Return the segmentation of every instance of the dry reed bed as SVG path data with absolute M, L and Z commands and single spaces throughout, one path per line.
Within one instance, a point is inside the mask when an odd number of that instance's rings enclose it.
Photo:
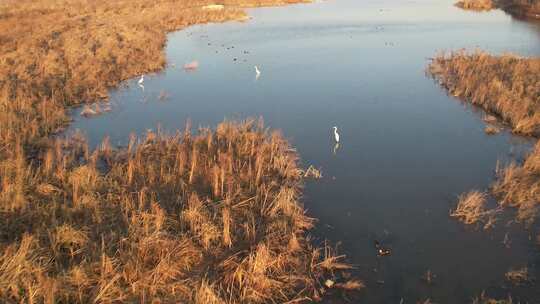
M 536 19 L 540 19 L 540 0 L 498 0 L 497 5 L 507 12 L 517 16 Z
M 44 153 L 39 166 L 29 167 L 22 155 L 12 164 L 13 168 L 0 167 L 4 182 L 0 200 L 0 302 L 15 303 L 41 303 L 149 302 L 230 303 L 307 302 L 319 299 L 324 294 L 323 279 L 330 277 L 346 289 L 358 289 L 364 285 L 358 281 L 340 281 L 339 271 L 351 268 L 329 248 L 313 249 L 305 234 L 314 225 L 298 201 L 302 179 L 296 155 L 278 132 L 269 133 L 258 123 L 250 121 L 239 124 L 228 122 L 220 123 L 215 132 L 203 128 L 193 137 L 189 129 L 172 135 L 149 133 L 141 140 L 132 137 L 128 147 L 114 151 L 105 141 L 98 150 L 90 153 L 84 139 L 76 136 L 69 141 L 59 140 Z
M 516 219 L 530 226 L 540 215 L 540 141 L 538 141 L 533 150 L 525 160 L 523 164 L 519 164 L 513 163 L 504 168 L 497 173 L 497 179 L 493 185 L 492 190 L 494 194 L 498 197 L 501 205 L 517 208 Z
M 521 17 L 525 17 L 529 18 L 540 19 L 540 0 L 461 0 L 454 4 L 460 8 L 468 10 L 481 11 L 487 11 L 493 9 L 499 8 L 513 15 Z
M 91 152 L 81 135 L 65 140 L 50 138 L 69 123 L 67 107 L 106 98 L 108 88 L 140 73 L 158 70 L 165 65 L 163 50 L 167 33 L 193 24 L 243 19 L 246 15 L 239 7 L 286 4 L 300 1 L 282 0 L 225 0 L 223 10 L 210 10 L 202 8 L 213 3 L 207 0 L 144 0 L 88 1 L 83 0 L 7 1 L 0 3 L 0 194 L 0 303 L 101 303 L 124 302 L 255 303 L 318 300 L 325 291 L 320 281 L 328 274 L 342 289 L 359 289 L 362 282 L 341 280 L 336 271 L 350 268 L 328 247 L 312 248 L 306 233 L 313 223 L 298 201 L 301 181 L 295 155 L 281 136 L 267 131 L 253 122 L 220 124 L 215 132 L 205 129 L 193 137 L 189 130 L 169 136 L 151 133 L 141 140 L 133 138 L 126 149 L 113 150 L 105 140 L 100 149 Z
M 525 285 L 533 283 L 534 279 L 534 278 L 529 271 L 528 267 L 521 267 L 523 268 L 518 268 L 509 270 L 505 275 L 505 278 L 510 282 L 515 285 Z
M 455 210 L 451 211 L 450 216 L 457 218 L 464 223 L 469 225 L 474 224 L 483 224 L 485 230 L 493 226 L 496 220 L 495 217 L 499 210 L 495 209 L 490 209 L 487 205 L 487 194 L 479 191 L 470 191 L 470 192 L 462 194 L 460 196 Z
M 443 86 L 453 95 L 465 99 L 470 102 L 481 107 L 487 111 L 497 114 L 512 125 L 514 132 L 526 135 L 540 136 L 540 58 L 524 58 L 512 55 L 493 56 L 481 51 L 471 52 L 459 51 L 446 54 L 441 54 L 435 57 L 429 66 L 429 72 L 436 77 Z
M 482 293 L 479 297 L 474 298 L 472 304 L 510 304 L 514 303 L 514 302 L 511 297 L 508 297 L 508 299 L 503 299 L 497 300 L 489 297 L 484 294 L 486 293 Z
M 496 114 L 512 126 L 514 133 L 540 137 L 540 58 L 523 58 L 511 55 L 494 56 L 481 52 L 471 52 L 461 51 L 447 54 L 439 54 L 430 64 L 428 70 L 450 94 L 459 97 L 483 108 L 487 111 Z M 529 225 L 538 218 L 540 205 L 540 141 L 522 165 L 511 164 L 497 172 L 497 179 L 492 188 L 492 192 L 498 197 L 501 206 L 517 207 L 516 219 Z M 473 198 L 462 196 L 456 213 L 461 214 L 461 218 L 466 220 L 478 216 L 478 209 L 472 208 L 465 210 L 460 207 L 462 202 L 467 202 L 467 198 Z M 476 202 L 485 201 L 485 199 L 472 199 Z M 484 203 L 469 206 L 485 206 Z M 486 210 L 482 209 L 480 214 L 486 214 Z M 463 216 L 463 211 L 467 211 L 468 216 Z
M 492 0 L 464 0 L 457 2 L 455 5 L 458 7 L 469 10 L 477 10 L 479 11 L 490 10 L 494 8 L 494 4 L 493 4 Z

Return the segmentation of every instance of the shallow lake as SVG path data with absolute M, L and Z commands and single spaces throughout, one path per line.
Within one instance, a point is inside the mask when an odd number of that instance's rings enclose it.
M 439 51 L 478 47 L 496 54 L 511 52 L 523 55 L 540 55 L 540 25 L 515 19 L 498 10 L 484 13 L 467 12 L 454 7 L 451 1 L 406 1 L 396 0 L 374 1 L 341 0 L 280 7 L 249 10 L 250 21 L 198 26 L 170 34 L 166 50 L 169 66 L 159 74 L 147 75 L 143 89 L 137 85 L 137 77 L 111 93 L 112 112 L 90 119 L 81 117 L 76 109 L 70 130 L 81 129 L 95 146 L 107 135 L 113 144 L 125 144 L 130 133 L 142 134 L 160 124 L 162 129 L 172 131 L 184 127 L 189 118 L 194 126 L 214 126 L 225 118 L 236 119 L 262 116 L 269 127 L 280 129 L 298 150 L 303 164 L 322 168 L 323 179 L 306 183 L 303 200 L 310 216 L 319 220 L 313 234 L 317 239 L 341 242 L 340 249 L 356 267 L 357 275 L 368 284 L 360 299 L 365 303 L 413 303 L 429 298 L 436 303 L 465 303 L 485 290 L 491 295 L 504 297 L 509 294 L 523 302 L 540 303 L 540 287 L 514 287 L 504 280 L 504 273 L 513 267 L 529 267 L 540 279 L 540 253 L 521 226 L 499 222 L 493 231 L 486 232 L 464 226 L 448 216 L 460 193 L 473 189 L 486 189 L 493 180 L 497 161 L 520 159 L 530 146 L 532 141 L 510 135 L 507 131 L 490 137 L 484 133 L 483 113 L 449 96 L 424 72 L 430 58 Z M 373 244 L 376 239 L 392 249 L 392 256 L 377 258 Z M 338 126 L 342 144 L 334 148 L 332 126 Z M 185 72 L 182 65 L 195 60 L 199 62 L 198 70 Z M 429 269 L 436 276 L 430 286 L 420 279 Z M 509 249 L 503 243 L 506 234 L 511 242 Z M 255 64 L 262 74 L 256 79 Z

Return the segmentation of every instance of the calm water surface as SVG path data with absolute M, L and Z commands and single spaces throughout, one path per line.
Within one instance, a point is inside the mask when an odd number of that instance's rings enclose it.
M 508 268 L 528 266 L 539 278 L 539 253 L 529 240 L 529 234 L 516 225 L 506 226 L 501 222 L 494 231 L 486 233 L 465 227 L 448 217 L 459 193 L 473 189 L 485 189 L 492 181 L 497 160 L 519 159 L 530 146 L 530 140 L 511 136 L 507 131 L 495 136 L 485 136 L 481 113 L 448 96 L 424 72 L 428 59 L 438 51 L 478 47 L 497 54 L 506 52 L 538 56 L 540 52 L 540 26 L 514 19 L 500 11 L 481 13 L 465 12 L 452 6 L 452 1 L 375 1 L 339 0 L 302 5 L 251 10 L 249 22 L 204 25 L 171 34 L 166 51 L 170 66 L 159 74 L 147 75 L 144 92 L 133 79 L 110 94 L 113 111 L 93 119 L 81 118 L 75 110 L 72 129 L 81 129 L 95 146 L 106 135 L 115 143 L 125 143 L 131 131 L 140 134 L 159 125 L 166 130 L 182 129 L 189 118 L 194 126 L 214 126 L 225 118 L 264 117 L 267 126 L 281 129 L 299 151 L 303 164 L 322 168 L 324 179 L 307 183 L 303 200 L 310 215 L 320 220 L 314 234 L 319 238 L 342 242 L 341 249 L 357 267 L 358 275 L 365 280 L 368 287 L 359 300 L 368 303 L 411 303 L 430 298 L 437 303 L 465 303 L 484 289 L 496 297 L 510 294 L 524 302 L 540 304 L 540 288 L 513 288 L 503 278 Z M 394 250 L 391 257 L 377 259 L 373 245 L 375 238 Z M 331 127 L 339 126 L 342 142 L 335 152 Z M 193 60 L 199 60 L 199 70 L 187 73 L 180 67 Z M 421 277 L 429 268 L 436 276 L 432 285 L 423 284 Z M 502 244 L 506 232 L 512 241 L 510 250 Z M 262 73 L 256 80 L 253 65 L 258 65 Z

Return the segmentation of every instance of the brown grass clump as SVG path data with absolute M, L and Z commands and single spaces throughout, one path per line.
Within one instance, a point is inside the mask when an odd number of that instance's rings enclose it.
M 512 126 L 514 133 L 540 137 L 540 58 L 523 58 L 510 55 L 492 56 L 482 52 L 469 53 L 463 51 L 435 57 L 427 70 L 452 94 L 468 101 L 483 108 L 487 111 L 498 115 Z M 535 148 L 530 154 L 523 165 L 511 164 L 497 172 L 498 179 L 493 186 L 493 192 L 499 199 L 502 206 L 518 207 L 517 220 L 531 225 L 540 214 L 540 143 L 537 143 Z M 488 120 L 494 122 L 490 114 Z
M 540 19 L 540 0 L 461 0 L 454 4 L 456 6 L 466 10 L 483 11 L 487 11 L 493 9 L 499 8 L 511 14 L 516 16 L 536 19 Z
M 490 10 L 494 8 L 494 4 L 492 0 L 461 0 L 455 4 L 456 6 L 464 9 L 473 10 L 483 11 L 484 10 Z
M 493 186 L 493 191 L 500 199 L 501 205 L 513 207 L 517 208 L 517 220 L 531 225 L 540 215 L 540 142 L 538 142 L 533 150 L 522 165 L 518 165 L 514 163 L 500 170 L 497 175 L 498 177 Z
M 97 151 L 89 152 L 84 142 L 57 140 L 50 155 L 46 151 L 40 159 L 51 158 L 46 166 L 24 166 L 24 158 L 13 164 L 13 175 L 4 175 L 0 203 L 0 249 L 0 302 L 61 302 L 65 303 L 130 302 L 232 303 L 307 302 L 322 297 L 324 279 L 350 267 L 330 248 L 315 249 L 306 238 L 306 233 L 313 225 L 298 200 L 302 179 L 296 155 L 278 132 L 269 132 L 256 120 L 241 123 L 223 122 L 216 130 L 202 129 L 193 137 L 189 129 L 172 135 L 149 133 L 142 139 L 133 138 L 127 148 L 116 150 L 104 143 Z M 336 287 L 346 290 L 363 288 L 363 283 L 354 281 L 338 281 Z
M 322 178 L 322 174 L 320 169 L 316 169 L 314 166 L 310 165 L 303 173 L 303 176 L 307 178 L 319 179 Z
M 489 135 L 494 135 L 500 132 L 501 131 L 498 127 L 490 125 L 489 125 L 485 127 L 484 132 Z
M 497 117 L 487 114 L 489 115 L 484 115 L 483 120 L 484 122 L 489 123 L 493 123 L 497 122 Z
M 452 95 L 457 96 L 483 108 L 487 111 L 498 115 L 512 125 L 514 132 L 526 135 L 540 136 L 540 58 L 523 58 L 511 55 L 493 56 L 480 51 L 472 52 L 461 51 L 437 56 L 430 64 L 428 70 Z
M 460 195 L 456 209 L 450 212 L 450 216 L 458 218 L 461 221 L 466 224 L 471 224 L 484 223 L 484 229 L 490 228 L 495 223 L 495 215 L 499 210 L 487 208 L 487 197 L 486 193 L 475 191 L 471 191 Z
M 489 297 L 483 292 L 479 297 L 475 297 L 472 302 L 472 304 L 510 304 L 514 303 L 511 297 L 509 295 L 508 299 L 497 300 Z
M 513 284 L 517 285 L 521 285 L 531 283 L 533 279 L 529 273 L 527 266 L 522 268 L 509 270 L 505 275 L 505 278 Z
M 517 16 L 536 19 L 540 19 L 540 0 L 498 0 L 498 6 L 507 12 Z

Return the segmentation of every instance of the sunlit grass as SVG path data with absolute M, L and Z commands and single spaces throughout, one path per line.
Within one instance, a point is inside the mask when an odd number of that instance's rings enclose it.
M 495 214 L 499 211 L 487 208 L 487 197 L 486 193 L 475 191 L 471 191 L 467 193 L 461 194 L 455 210 L 451 211 L 450 215 L 458 219 L 464 223 L 470 225 L 472 224 L 483 223 L 485 229 L 490 228 L 495 223 Z
M 538 137 L 540 133 L 540 58 L 525 58 L 512 55 L 493 56 L 481 51 L 473 52 L 460 51 L 447 54 L 439 54 L 430 64 L 428 70 L 449 93 L 472 103 L 499 117 L 510 125 L 514 133 Z M 497 170 L 497 179 L 492 188 L 493 192 L 502 206 L 517 207 L 516 219 L 527 224 L 532 224 L 540 214 L 540 143 L 538 143 L 522 165 L 511 164 L 504 168 Z M 467 222 L 475 222 L 484 211 L 480 208 L 485 200 L 481 194 L 472 192 L 461 198 L 454 216 L 461 218 Z M 493 128 L 488 127 L 484 130 L 489 134 L 497 132 Z M 493 122 L 495 118 L 490 115 L 484 119 Z
M 458 2 L 457 1 L 456 6 L 457 6 L 464 9 L 475 10 L 483 11 L 484 10 L 489 10 L 494 8 L 494 5 L 492 0 L 462 0 Z
M 0 3 L 0 179 L 0 302 L 16 303 L 227 303 L 308 302 L 324 296 L 323 278 L 334 275 L 348 265 L 332 249 L 314 247 L 306 236 L 315 221 L 307 216 L 299 200 L 303 171 L 298 168 L 296 154 L 279 133 L 267 131 L 260 122 L 222 123 L 215 130 L 201 129 L 193 134 L 189 127 L 170 135 L 150 132 L 143 138 L 132 136 L 127 148 L 113 148 L 106 137 L 98 149 L 91 151 L 82 135 L 76 134 L 67 139 L 54 138 L 70 121 L 68 110 L 70 106 L 84 104 L 81 115 L 92 116 L 111 110 L 109 103 L 94 103 L 107 97 L 108 89 L 129 78 L 165 67 L 164 49 L 167 32 L 202 23 L 245 19 L 242 7 L 294 3 L 289 0 L 243 1 L 222 1 L 220 9 L 204 9 L 211 1 L 80 0 L 8 1 Z M 335 288 L 358 289 L 364 286 L 359 280 L 340 280 Z M 157 100 L 169 99 L 167 92 L 161 92 Z
M 122 149 L 112 149 L 105 140 L 98 150 L 90 152 L 83 140 L 58 141 L 47 153 L 47 165 L 34 168 L 15 163 L 15 176 L 5 179 L 1 195 L 1 212 L 0 227 L 3 253 L 0 257 L 0 301 L 39 302 L 48 299 L 63 302 L 128 302 L 153 300 L 203 303 L 253 303 L 282 302 L 320 298 L 324 294 L 323 279 L 350 268 L 330 247 L 317 249 L 306 238 L 306 232 L 313 226 L 314 220 L 308 217 L 299 201 L 303 171 L 297 166 L 297 156 L 278 132 L 269 132 L 256 120 L 241 123 L 223 122 L 215 130 L 201 129 L 194 136 L 189 129 L 169 135 L 149 132 L 143 139 L 132 138 L 130 145 Z M 363 288 L 363 283 L 354 279 L 338 281 L 334 288 L 353 290 Z

